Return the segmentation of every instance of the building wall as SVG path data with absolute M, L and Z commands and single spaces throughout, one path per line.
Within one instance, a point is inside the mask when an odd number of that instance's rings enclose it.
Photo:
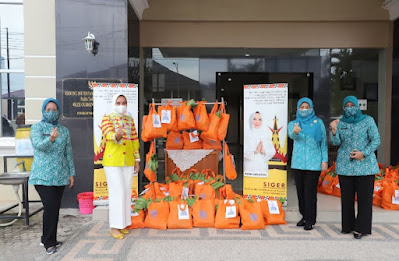
M 388 11 L 382 8 L 383 0 L 321 0 L 303 0 L 299 1 L 291 0 L 253 0 L 249 1 L 235 0 L 203 0 L 199 1 L 195 0 L 148 0 L 150 8 L 145 10 L 143 14 L 143 21 L 245 21 L 374 21 L 389 20 L 389 15 Z
M 26 118 L 26 123 L 31 124 L 40 121 L 41 117 L 41 113 L 40 109 L 43 101 L 47 98 L 51 97 L 55 97 L 56 93 L 55 84 L 56 86 L 56 37 L 55 32 L 56 28 L 55 21 L 55 2 L 50 0 L 38 0 L 36 1 L 24 1 L 24 23 L 25 33 L 24 37 L 25 53 L 25 84 Z
M 145 10 L 143 14 L 143 20 L 140 24 L 140 43 L 141 47 L 174 48 L 312 48 L 377 48 L 382 50 L 379 56 L 379 78 L 378 85 L 379 91 L 378 122 L 382 143 L 378 151 L 378 159 L 382 164 L 391 164 L 391 147 L 395 145 L 391 144 L 391 107 L 392 81 L 391 77 L 392 65 L 392 48 L 393 24 L 389 19 L 389 12 L 382 7 L 382 1 L 368 0 L 355 0 L 351 1 L 337 0 L 319 1 L 315 0 L 293 1 L 286 0 L 278 1 L 269 1 L 255 0 L 250 2 L 233 0 L 210 1 L 212 0 L 196 1 L 175 0 L 161 1 L 149 0 L 150 8 Z

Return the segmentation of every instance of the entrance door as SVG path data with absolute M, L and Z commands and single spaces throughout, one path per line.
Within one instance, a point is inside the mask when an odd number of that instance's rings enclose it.
M 288 121 L 295 119 L 296 105 L 299 99 L 303 97 L 308 97 L 312 99 L 313 91 L 313 73 L 263 73 L 229 72 L 216 72 L 216 94 L 219 101 L 222 96 L 227 103 L 226 110 L 230 115 L 230 119 L 228 131 L 226 138 L 228 143 L 230 152 L 234 155 L 237 173 L 237 179 L 233 181 L 229 181 L 232 185 L 234 190 L 238 193 L 242 193 L 243 183 L 243 95 L 243 85 L 248 84 L 288 83 L 289 96 Z M 288 138 L 288 167 L 290 162 L 292 147 L 292 141 Z M 222 173 L 223 167 L 221 163 L 219 167 L 219 172 Z

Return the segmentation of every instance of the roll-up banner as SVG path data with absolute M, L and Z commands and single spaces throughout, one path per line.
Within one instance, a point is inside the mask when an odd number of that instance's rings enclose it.
M 275 198 L 285 201 L 287 200 L 287 155 L 288 95 L 288 83 L 277 83 L 275 84 L 268 84 L 244 85 L 244 161 L 243 170 L 244 174 L 243 191 L 244 196 L 248 197 L 255 196 L 262 199 Z
M 103 116 L 112 112 L 112 98 L 115 94 L 119 93 L 125 96 L 127 100 L 127 113 L 133 117 L 137 131 L 138 133 L 138 85 L 129 83 L 92 83 L 93 91 L 93 110 L 94 154 L 94 163 L 96 167 L 94 170 L 94 205 L 104 205 L 108 204 L 108 194 L 106 178 L 102 165 L 102 158 L 104 151 L 104 140 L 102 139 L 101 124 Z M 132 190 L 136 190 L 138 193 L 138 173 L 134 173 L 133 179 Z

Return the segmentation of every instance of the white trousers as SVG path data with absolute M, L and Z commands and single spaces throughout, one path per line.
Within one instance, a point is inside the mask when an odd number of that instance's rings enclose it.
M 108 187 L 109 205 L 109 222 L 110 228 L 124 229 L 131 224 L 131 201 L 132 179 L 134 170 L 134 166 L 116 167 L 106 167 L 105 165 L 104 170 L 106 175 Z

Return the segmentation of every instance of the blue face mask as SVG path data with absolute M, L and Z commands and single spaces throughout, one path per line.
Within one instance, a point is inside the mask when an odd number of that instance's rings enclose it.
M 344 109 L 344 113 L 346 117 L 352 117 L 356 115 L 358 111 L 358 107 L 345 107 Z
M 44 118 L 49 122 L 52 123 L 58 119 L 59 115 L 59 111 L 45 111 L 43 114 Z
M 303 110 L 298 110 L 298 114 L 302 117 L 305 118 L 309 116 L 310 114 L 311 116 L 312 110 L 310 109 L 307 109 Z

